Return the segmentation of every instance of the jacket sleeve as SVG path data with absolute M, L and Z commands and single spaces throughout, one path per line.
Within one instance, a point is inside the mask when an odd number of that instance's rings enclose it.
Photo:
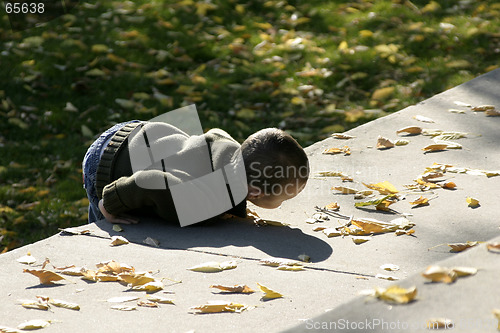
M 103 191 L 103 203 L 106 210 L 113 215 L 119 215 L 132 210 L 139 209 L 147 209 L 155 211 L 161 217 L 167 219 L 177 218 L 175 207 L 171 195 L 169 188 L 168 190 L 167 174 L 159 170 L 149 170 L 140 172 L 140 182 L 137 174 L 127 177 L 122 177 L 107 185 Z M 155 186 L 143 186 L 149 183 Z

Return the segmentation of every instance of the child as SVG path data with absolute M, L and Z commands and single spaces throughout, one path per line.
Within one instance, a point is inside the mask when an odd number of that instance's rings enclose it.
M 288 133 L 275 128 L 263 129 L 249 136 L 241 145 L 222 129 L 212 129 L 202 135 L 188 135 L 177 127 L 161 122 L 133 121 L 116 125 L 104 132 L 88 149 L 83 162 L 84 185 L 89 199 L 89 223 L 105 218 L 110 223 L 138 223 L 137 215 L 154 215 L 169 221 L 177 221 L 183 226 L 199 222 L 226 213 L 246 218 L 246 200 L 264 208 L 277 208 L 284 201 L 295 197 L 305 186 L 309 173 L 308 159 L 303 149 Z M 211 176 L 219 170 L 229 195 L 212 190 L 207 182 L 197 181 L 205 175 Z M 194 190 L 182 196 L 174 195 L 179 187 L 189 183 L 194 185 Z M 153 165 L 145 165 L 136 157 L 148 151 Z M 201 171 L 205 155 L 210 162 L 210 169 Z M 224 206 L 219 203 L 228 199 L 231 203 Z M 154 158 L 156 154 L 163 154 L 162 159 Z M 238 194 L 243 187 L 243 196 Z M 235 182 L 244 186 L 234 186 Z M 243 159 L 238 165 L 238 158 Z

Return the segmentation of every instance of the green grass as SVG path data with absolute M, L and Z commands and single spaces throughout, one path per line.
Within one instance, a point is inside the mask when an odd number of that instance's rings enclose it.
M 204 128 L 222 127 L 240 141 L 262 127 L 280 126 L 291 133 L 305 146 L 327 137 L 330 133 L 347 130 L 381 115 L 401 109 L 498 67 L 497 62 L 500 45 L 500 5 L 493 1 L 427 1 L 388 0 L 372 1 L 297 1 L 287 0 L 249 1 L 226 0 L 207 2 L 189 0 L 175 1 L 141 1 L 82 2 L 68 14 L 38 27 L 20 32 L 13 32 L 5 15 L 0 20 L 0 172 L 0 253 L 54 234 L 57 228 L 85 223 L 87 210 L 81 179 L 81 161 L 94 136 L 117 122 L 133 119 L 145 120 L 186 104 L 196 103 Z M 392 93 L 374 100 L 373 93 L 384 87 L 394 87 Z

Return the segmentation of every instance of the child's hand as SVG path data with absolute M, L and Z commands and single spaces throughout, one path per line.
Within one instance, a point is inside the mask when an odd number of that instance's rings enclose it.
M 139 219 L 129 215 L 116 216 L 112 214 L 111 214 L 105 209 L 102 198 L 99 202 L 99 208 L 101 212 L 104 216 L 107 221 L 111 223 L 128 224 L 137 224 L 139 221 Z

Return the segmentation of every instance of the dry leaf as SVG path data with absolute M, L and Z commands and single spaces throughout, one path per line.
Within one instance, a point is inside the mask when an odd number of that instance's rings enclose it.
M 407 289 L 396 285 L 394 285 L 387 288 L 375 288 L 374 296 L 389 303 L 404 304 L 408 303 L 414 300 L 417 294 L 417 290 L 415 286 L 411 287 Z
M 148 295 L 148 300 L 150 300 L 150 301 L 162 304 L 174 304 L 174 300 L 170 299 L 160 296 L 156 296 Z
M 135 273 L 122 273 L 118 275 L 119 279 L 133 286 L 143 285 L 151 282 L 155 281 L 155 278 L 148 272 L 139 272 Z
M 23 272 L 28 273 L 29 273 L 38 277 L 40 281 L 41 284 L 53 284 L 53 281 L 57 281 L 66 279 L 64 277 L 54 272 L 48 270 L 42 269 L 24 269 Z
M 24 264 L 30 265 L 36 262 L 36 258 L 32 256 L 30 252 L 28 252 L 27 255 L 24 256 L 17 259 L 18 262 Z
M 148 301 L 140 300 L 142 301 L 138 301 L 137 304 L 138 306 L 154 308 L 159 308 L 158 303 L 152 301 Z
M 188 270 L 190 270 L 198 272 L 210 273 L 219 272 L 224 270 L 236 268 L 236 266 L 237 266 L 235 261 L 229 261 L 227 262 L 221 262 L 223 263 L 215 262 L 208 262 L 204 263 L 188 268 Z
M 411 142 L 409 140 L 403 139 L 399 139 L 395 141 L 395 145 L 398 146 L 402 146 L 407 145 Z
M 323 226 L 318 226 L 314 228 L 313 227 L 313 231 L 317 232 L 318 231 L 322 231 L 327 229 L 327 227 Z
M 26 308 L 31 309 L 48 310 L 50 307 L 48 301 L 49 303 L 49 297 L 43 296 L 36 296 L 37 301 L 22 301 L 21 305 Z
M 326 209 L 337 211 L 341 208 L 340 207 L 337 202 L 333 202 L 329 204 L 324 207 Z
M 256 284 L 258 285 L 260 290 L 266 294 L 261 298 L 265 300 L 279 298 L 283 297 L 283 295 L 269 288 L 258 283 Z
M 432 318 L 428 320 L 427 321 L 426 325 L 427 329 L 450 329 L 454 328 L 454 324 L 451 319 L 445 318 Z
M 441 188 L 450 189 L 455 189 L 457 185 L 453 182 L 448 182 L 446 183 L 445 183 L 439 186 L 443 187 Z
M 115 306 L 111 306 L 111 310 L 112 309 L 123 311 L 132 311 L 137 310 L 137 307 L 133 306 L 121 305 L 113 305 Z
M 289 224 L 284 222 L 271 220 L 262 220 L 262 225 L 271 226 L 283 227 L 287 227 L 291 225 Z
M 210 313 L 231 312 L 241 312 L 247 308 L 244 304 L 235 303 L 224 301 L 208 301 L 207 303 L 199 306 L 195 306 L 190 308 L 192 310 L 197 310 L 196 314 L 197 313 Z
M 466 201 L 468 204 L 468 206 L 474 208 L 480 206 L 479 201 L 477 199 L 470 197 L 468 197 L 467 196 Z
M 61 232 L 72 235 L 82 235 L 91 234 L 91 231 L 89 230 L 79 230 L 79 229 L 74 227 L 70 227 L 70 228 L 59 229 Z
M 232 286 L 218 285 L 211 285 L 210 288 L 216 288 L 221 290 L 225 292 L 232 293 L 246 293 L 244 294 L 254 293 L 254 290 L 253 290 L 249 287 L 246 285 L 236 285 Z
M 423 122 L 430 123 L 432 123 L 436 122 L 432 119 L 424 116 L 418 115 L 414 116 L 413 118 L 416 120 Z
M 488 251 L 495 253 L 500 253 L 500 242 L 490 242 L 492 243 L 487 243 L 486 248 L 487 246 Z
M 63 300 L 55 299 L 49 299 L 49 303 L 54 306 L 68 309 L 75 310 L 80 310 L 80 306 L 78 304 L 64 301 Z
M 446 244 L 452 249 L 449 251 L 454 252 L 461 252 L 471 247 L 473 247 L 479 244 L 479 242 L 477 241 L 468 241 L 465 243 L 454 243 Z
M 38 319 L 36 320 L 31 320 L 21 324 L 17 326 L 18 329 L 25 330 L 34 330 L 44 328 L 49 326 L 51 322 L 46 320 Z
M 500 111 L 494 110 L 486 110 L 485 113 L 487 116 L 494 117 L 500 116 Z
M 358 192 L 358 190 L 352 188 L 341 186 L 336 186 L 338 187 L 333 187 L 330 189 L 335 190 L 342 192 L 342 194 L 354 194 Z
M 391 148 L 395 146 L 394 142 L 389 139 L 379 136 L 377 140 L 377 143 L 376 148 L 379 149 L 386 149 Z
M 121 236 L 112 236 L 111 239 L 111 246 L 116 246 L 125 244 L 129 244 L 129 242 L 125 237 Z
M 300 271 L 304 270 L 303 266 L 296 265 L 294 266 L 282 265 L 284 266 L 278 266 L 277 270 L 290 271 Z
M 480 106 L 475 106 L 470 110 L 475 111 L 479 111 L 479 112 L 491 110 L 495 110 L 495 106 L 493 105 L 478 105 Z
M 323 232 L 326 236 L 330 238 L 331 237 L 335 237 L 343 235 L 344 234 L 340 231 L 334 228 L 325 228 L 323 231 Z
M 85 268 L 81 267 L 68 267 L 70 268 L 66 268 L 60 272 L 61 274 L 73 276 L 83 276 L 83 274 L 82 272 L 86 270 Z
M 347 146 L 345 146 L 341 148 L 333 148 L 325 149 L 322 154 L 330 154 L 332 155 L 344 153 L 342 154 L 346 155 L 350 155 L 351 153 L 350 148 Z
M 356 137 L 354 136 L 353 136 L 341 133 L 333 133 L 331 136 L 337 139 L 351 139 Z
M 121 303 L 138 300 L 141 297 L 135 296 L 120 296 L 122 297 L 117 297 L 109 298 L 107 301 L 107 302 L 112 303 Z
M 462 277 L 471 275 L 475 275 L 477 272 L 478 271 L 477 268 L 471 267 L 466 267 L 458 266 L 456 267 L 452 267 L 451 269 L 456 273 L 458 277 Z
M 163 289 L 164 287 L 163 283 L 160 281 L 154 281 L 141 285 L 132 286 L 131 290 L 138 291 L 155 292 Z
M 431 280 L 433 282 L 437 282 L 452 283 L 458 278 L 458 274 L 454 271 L 451 269 L 434 265 L 430 265 L 432 266 L 428 266 L 426 270 L 421 274 L 424 278 Z
M 143 243 L 150 246 L 159 248 L 159 244 L 160 244 L 158 240 L 150 237 L 147 237 L 147 238 L 143 240 Z
M 410 202 L 410 204 L 416 206 L 414 207 L 421 206 L 425 206 L 429 205 L 428 200 L 430 199 L 422 197 L 421 195 L 418 199 L 412 202 Z
M 370 236 L 355 236 L 357 237 L 352 237 L 353 242 L 358 245 L 366 242 L 372 239 L 372 237 Z
M 392 264 L 383 264 L 385 265 L 381 265 L 380 268 L 387 271 L 396 271 L 400 269 L 399 266 Z
M 498 321 L 497 329 L 500 330 L 500 309 L 493 309 L 492 312 L 495 317 L 499 322 Z
M 19 333 L 22 332 L 17 329 L 12 328 L 0 325 L 0 333 Z
M 387 181 L 383 181 L 375 184 L 366 184 L 364 183 L 362 184 L 369 188 L 377 191 L 381 194 L 384 195 L 395 194 L 399 192 L 391 183 Z
M 405 133 L 409 134 L 413 134 L 413 135 L 422 133 L 422 128 L 417 126 L 408 126 L 403 128 L 402 128 L 396 131 L 397 134 Z
M 448 146 L 447 144 L 432 144 L 427 146 L 421 149 L 424 151 L 427 152 L 432 152 L 445 150 Z
M 318 176 L 325 177 L 348 177 L 345 174 L 339 171 L 320 171 L 322 172 L 318 172 Z
M 270 258 L 263 259 L 259 261 L 261 264 L 274 267 L 285 266 L 300 266 L 303 264 L 300 262 L 295 260 L 282 258 L 268 257 Z

